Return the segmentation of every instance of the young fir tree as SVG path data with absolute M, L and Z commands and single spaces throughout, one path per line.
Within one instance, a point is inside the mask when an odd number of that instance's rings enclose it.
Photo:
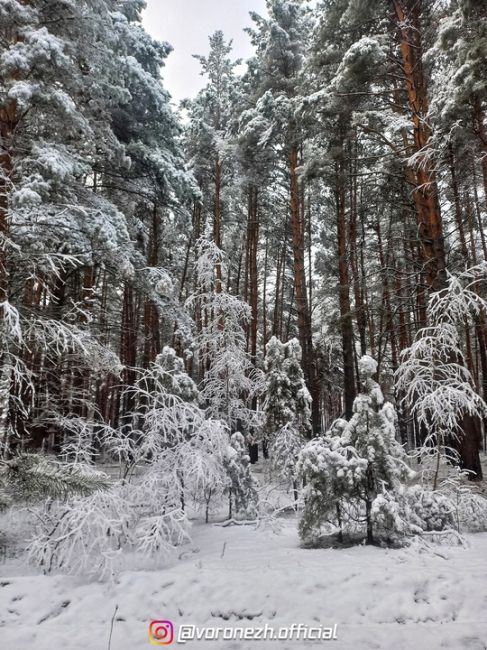
M 306 445 L 300 454 L 297 467 L 298 476 L 306 481 L 304 492 L 304 510 L 299 523 L 300 538 L 306 543 L 317 543 L 324 524 L 337 525 L 339 541 L 343 542 L 343 532 L 345 525 L 345 508 L 350 508 L 358 500 L 360 487 L 366 483 L 367 461 L 360 457 L 356 449 L 350 445 L 344 443 L 341 437 L 348 424 L 345 420 L 337 420 L 324 436 L 315 438 Z
M 284 368 L 284 364 L 286 353 L 286 346 L 275 336 L 270 339 L 267 345 L 266 350 L 265 368 L 266 374 L 266 395 L 263 407 L 265 415 L 265 428 L 267 435 L 271 436 L 281 428 L 295 419 L 295 412 L 290 379 Z
M 364 356 L 359 362 L 359 371 L 363 390 L 354 400 L 354 414 L 349 422 L 337 421 L 330 433 L 309 443 L 302 452 L 299 461 L 299 473 L 306 480 L 305 507 L 299 529 L 304 540 L 309 539 L 319 531 L 321 524 L 331 519 L 342 530 L 344 507 L 355 509 L 354 517 L 361 518 L 366 528 L 367 543 L 374 543 L 374 528 L 373 507 L 375 499 L 386 491 L 388 495 L 399 495 L 402 483 L 412 475 L 405 461 L 405 455 L 401 445 L 395 440 L 397 416 L 391 403 L 385 402 L 380 386 L 372 378 L 377 370 L 377 363 L 370 356 Z
M 239 518 L 250 519 L 254 519 L 257 514 L 258 499 L 257 484 L 251 472 L 250 458 L 248 455 L 244 436 L 240 432 L 236 432 L 231 436 L 230 443 L 231 448 L 225 462 L 230 482 L 229 515 L 229 520 L 235 516 Z
M 363 390 L 357 397 L 354 403 L 354 415 L 350 421 L 342 438 L 344 443 L 353 446 L 361 458 L 367 460 L 367 469 L 365 479 L 359 489 L 361 498 L 364 502 L 368 544 L 373 542 L 373 523 L 371 511 L 373 501 L 384 489 L 393 492 L 398 490 L 402 482 L 410 476 L 410 471 L 405 461 L 404 450 L 396 439 L 397 415 L 391 402 L 385 402 L 380 386 L 371 378 L 377 373 L 377 362 L 367 355 L 359 361 L 359 372 Z
M 175 510 L 177 502 L 185 513 L 188 501 L 192 500 L 198 509 L 204 508 L 205 518 L 208 523 L 211 511 L 221 504 L 224 495 L 229 494 L 230 510 L 239 516 L 255 514 L 256 493 L 247 455 L 244 450 L 242 434 L 236 433 L 233 437 L 226 421 L 212 417 L 204 407 L 205 401 L 193 381 L 184 370 L 184 365 L 173 349 L 166 347 L 149 369 L 143 372 L 135 386 L 135 409 L 132 428 L 121 430 L 121 447 L 125 449 L 127 436 L 136 441 L 129 459 L 130 465 L 125 475 L 132 476 L 137 466 L 141 468 L 149 463 L 149 474 L 163 476 L 167 484 L 166 504 L 172 503 Z
M 180 397 L 183 401 L 187 402 L 198 403 L 199 399 L 199 392 L 195 383 L 185 370 L 183 358 L 179 357 L 173 348 L 165 346 L 161 354 L 156 357 L 155 364 L 163 370 L 162 383 L 170 394 Z
M 305 437 L 309 437 L 311 430 L 311 397 L 307 388 L 301 366 L 301 347 L 297 339 L 293 339 L 286 344 L 282 344 L 276 337 L 272 337 L 267 346 L 266 367 L 266 397 L 263 408 L 266 418 L 265 427 L 266 435 L 272 444 L 270 453 L 273 466 L 281 477 L 292 484 L 295 501 L 297 501 L 296 462 Z
M 275 472 L 287 483 L 291 485 L 295 504 L 297 508 L 298 496 L 298 487 L 296 466 L 299 455 L 304 443 L 304 439 L 299 430 L 293 423 L 287 423 L 276 432 L 270 451 L 272 466 Z
M 286 357 L 283 364 L 283 369 L 289 380 L 294 412 L 294 425 L 302 436 L 310 437 L 312 430 L 311 423 L 312 399 L 306 384 L 303 370 L 301 365 L 302 359 L 302 349 L 298 339 L 292 339 L 286 345 Z
M 309 436 L 311 432 L 311 398 L 305 382 L 301 362 L 302 351 L 298 339 L 293 339 L 284 345 L 276 337 L 272 337 L 266 348 L 266 396 L 263 408 L 266 416 L 265 428 L 271 435 L 287 424 L 292 423 L 302 436 Z
M 250 307 L 237 296 L 231 294 L 219 277 L 218 267 L 225 278 L 226 273 L 223 253 L 214 242 L 205 236 L 197 242 L 197 259 L 196 263 L 197 289 L 188 301 L 188 306 L 196 308 L 201 315 L 202 324 L 201 331 L 195 336 L 195 353 L 203 375 L 201 386 L 201 394 L 209 417 L 224 420 L 232 432 L 241 429 L 248 435 L 260 424 L 260 414 L 252 408 L 253 398 L 262 392 L 263 384 L 263 373 L 255 368 L 246 346 L 246 326 L 250 318 Z

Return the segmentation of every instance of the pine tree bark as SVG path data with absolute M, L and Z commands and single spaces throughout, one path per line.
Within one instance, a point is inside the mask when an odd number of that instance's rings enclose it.
M 480 236 L 482 247 L 484 261 L 487 261 L 487 239 L 484 226 L 482 220 L 482 213 L 481 215 L 479 200 L 477 186 L 477 181 L 475 169 L 475 164 L 476 163 L 472 162 L 472 180 L 474 201 L 475 209 L 477 220 L 477 226 Z
M 144 368 L 148 368 L 151 362 L 153 362 L 161 350 L 159 313 L 156 305 L 153 301 L 146 299 L 144 305 L 144 349 L 143 364 Z M 156 203 L 153 207 L 151 233 L 148 247 L 147 260 L 149 267 L 157 268 L 159 264 L 159 253 L 160 217 Z
M 254 365 L 257 357 L 258 308 L 258 300 L 259 296 L 258 287 L 258 264 L 257 257 L 259 237 L 258 189 L 253 187 L 250 190 L 251 200 L 249 208 L 248 247 L 249 254 L 248 265 L 249 289 L 249 302 L 251 309 L 250 338 L 250 352 Z
M 379 257 L 383 280 L 383 300 L 384 310 L 383 315 L 386 321 L 385 330 L 388 334 L 389 341 L 391 349 L 391 358 L 392 370 L 396 371 L 398 367 L 398 358 L 396 332 L 393 314 L 391 299 L 390 283 L 388 269 L 388 263 L 390 256 L 390 250 L 387 251 L 387 256 L 384 250 L 380 219 L 377 219 L 376 227 L 379 251 Z M 380 346 L 378 363 L 380 368 L 382 358 L 382 347 Z M 387 239 L 388 250 L 390 248 L 392 241 L 389 228 L 389 235 Z
M 428 103 L 426 80 L 424 75 L 421 28 L 420 19 L 422 2 L 417 0 L 393 0 L 399 39 L 402 67 L 406 85 L 407 96 L 413 127 L 415 163 L 414 167 L 416 179 L 413 194 L 416 210 L 419 235 L 428 286 L 434 291 L 444 288 L 446 281 L 446 261 L 442 220 L 438 195 L 438 189 L 431 144 L 432 131 L 428 119 L 429 108 Z
M 350 159 L 353 166 L 353 172 L 350 176 L 350 218 L 349 231 L 350 253 L 350 266 L 352 275 L 355 306 L 355 314 L 360 341 L 361 355 L 367 354 L 367 340 L 366 336 L 367 326 L 366 316 L 363 296 L 363 292 L 360 281 L 357 249 L 358 229 L 357 224 L 358 218 L 357 195 L 358 191 L 357 186 L 357 160 L 356 149 L 350 144 Z
M 291 220 L 290 224 L 293 250 L 295 299 L 297 312 L 299 337 L 303 353 L 303 365 L 305 373 L 309 373 L 312 351 L 311 320 L 309 311 L 305 265 L 305 241 L 301 208 L 299 181 L 297 172 L 298 164 L 298 146 L 292 146 L 289 153 L 290 193 L 290 208 Z
M 264 267 L 264 275 L 262 295 L 262 312 L 263 334 L 263 342 L 262 347 L 264 360 L 266 356 L 266 348 L 268 340 L 268 336 L 267 332 L 268 328 L 267 321 L 267 285 L 268 269 L 268 265 L 269 243 L 267 235 L 266 238 L 265 254 Z
M 482 175 L 483 179 L 485 204 L 487 205 L 487 136 L 484 123 L 484 114 L 481 102 L 478 96 L 473 96 L 473 120 L 474 130 L 478 137 L 480 142 L 481 149 L 483 153 L 481 160 Z
M 339 301 L 344 371 L 344 402 L 345 418 L 350 419 L 353 414 L 353 403 L 356 396 L 356 388 L 354 368 L 354 338 L 350 296 L 350 280 L 348 266 L 347 242 L 346 207 L 345 174 L 343 158 L 340 157 L 335 163 L 335 192 L 337 224 L 338 264 L 339 292 Z
M 222 178 L 222 165 L 220 160 L 218 157 L 215 164 L 215 185 L 214 208 L 214 219 L 213 236 L 215 244 L 221 249 L 221 231 L 222 209 L 221 200 Z M 217 293 L 221 293 L 222 289 L 222 271 L 221 264 L 217 262 L 215 271 L 216 273 L 216 278 L 215 289 Z
M 137 319 L 138 307 L 134 290 L 130 284 L 126 283 L 124 293 L 122 315 L 121 341 L 120 348 L 120 358 L 124 366 L 123 377 L 123 384 L 125 388 L 133 386 L 136 380 L 136 373 L 135 368 L 137 364 L 137 340 L 138 324 Z M 133 411 L 134 399 L 132 393 L 125 393 L 122 401 L 119 394 L 114 407 L 116 411 L 113 416 L 114 426 L 118 425 L 119 417 L 122 416 L 123 423 L 130 420 L 132 409 Z
M 7 302 L 9 295 L 9 274 L 7 264 L 7 242 L 9 235 L 9 222 L 8 218 L 9 200 L 9 195 L 12 179 L 13 134 L 17 123 L 17 106 L 16 101 L 10 99 L 0 110 L 0 303 Z M 5 449 L 7 449 L 7 429 L 9 413 L 11 382 L 11 372 L 2 348 L 0 355 L 0 442 L 5 442 Z M 0 306 L 0 341 L 4 331 L 4 311 Z

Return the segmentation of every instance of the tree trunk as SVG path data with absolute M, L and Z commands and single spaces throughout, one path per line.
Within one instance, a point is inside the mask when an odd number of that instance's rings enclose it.
M 250 305 L 252 318 L 249 329 L 249 350 L 254 364 L 255 364 L 257 355 L 258 308 L 258 263 L 257 258 L 259 235 L 258 206 L 258 189 L 254 187 L 249 187 L 249 207 L 247 237 L 247 275 L 248 281 L 246 281 L 248 301 Z
M 268 250 L 269 246 L 268 237 L 266 236 L 265 258 L 264 263 L 264 275 L 262 297 L 262 310 L 263 332 L 263 356 L 265 360 L 266 354 L 266 348 L 268 340 L 267 329 L 267 286 L 268 264 Z
M 474 130 L 478 137 L 480 142 L 482 153 L 481 162 L 484 191 L 484 199 L 487 206 L 487 135 L 485 130 L 483 110 L 481 102 L 478 96 L 473 96 L 473 116 Z
M 9 300 L 9 275 L 7 263 L 7 257 L 9 230 L 8 210 L 9 206 L 9 196 L 12 180 L 13 133 L 17 124 L 17 105 L 15 100 L 9 100 L 0 111 L 0 247 L 0 304 Z M 2 344 L 0 352 L 0 443 L 5 442 L 5 450 L 8 445 L 7 436 L 10 401 L 11 379 L 11 370 L 2 340 L 5 335 L 4 311 L 0 306 L 0 343 Z
M 392 0 L 396 15 L 403 74 L 405 79 L 408 102 L 413 126 L 414 142 L 414 157 L 415 185 L 413 193 L 423 260 L 425 267 L 427 284 L 433 292 L 444 288 L 446 281 L 446 262 L 443 231 L 435 169 L 431 144 L 431 128 L 428 121 L 428 102 L 426 82 L 423 71 L 421 27 L 420 23 L 421 3 L 416 0 Z
M 221 162 L 218 157 L 215 166 L 215 185 L 214 208 L 214 224 L 213 235 L 215 244 L 221 249 L 221 198 L 222 176 L 222 167 Z M 222 291 L 222 273 L 221 264 L 217 262 L 215 271 L 216 275 L 216 280 L 215 289 L 218 294 Z
M 355 305 L 355 314 L 360 341 L 361 355 L 367 354 L 367 341 L 366 337 L 367 325 L 363 296 L 360 280 L 357 250 L 358 229 L 357 226 L 358 215 L 357 200 L 357 163 L 356 144 L 350 143 L 350 164 L 354 167 L 350 176 L 350 214 L 349 231 L 350 253 L 350 265 L 353 282 L 353 290 Z
M 144 305 L 144 352 L 143 365 L 147 369 L 161 351 L 159 314 L 156 305 L 153 301 L 146 299 Z M 152 218 L 152 225 L 150 239 L 148 245 L 147 260 L 149 267 L 157 268 L 159 264 L 159 241 L 160 219 L 158 209 L 156 204 L 154 204 Z
M 300 190 L 297 172 L 298 162 L 298 148 L 294 146 L 290 148 L 289 157 L 291 220 L 290 224 L 291 230 L 294 266 L 294 282 L 295 298 L 298 320 L 298 331 L 303 354 L 303 367 L 308 378 L 312 356 L 312 346 L 311 323 L 309 310 L 305 268 L 305 241 L 303 223 L 301 212 Z
M 343 159 L 336 161 L 335 165 L 337 224 L 339 295 L 339 305 L 340 309 L 344 372 L 344 395 L 345 417 L 349 420 L 353 414 L 353 404 L 356 394 L 354 367 L 354 342 L 353 325 L 350 300 L 350 282 L 348 269 L 347 248 L 347 238 L 345 192 L 345 182 L 343 164 Z

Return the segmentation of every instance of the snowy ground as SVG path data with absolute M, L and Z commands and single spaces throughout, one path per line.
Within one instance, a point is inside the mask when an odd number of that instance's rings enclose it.
M 0 650 L 108 650 L 111 619 L 117 607 L 110 650 L 140 650 L 151 647 L 148 640 L 149 622 L 153 619 L 172 620 L 177 630 L 180 624 L 218 626 L 263 626 L 267 623 L 276 628 L 298 622 L 311 626 L 338 624 L 338 641 L 194 641 L 178 647 L 235 650 L 333 647 L 342 650 L 378 649 L 391 650 L 481 650 L 487 648 L 487 534 L 469 536 L 470 548 L 438 548 L 438 555 L 364 547 L 335 550 L 331 549 L 307 550 L 300 548 L 294 518 L 285 520 L 281 533 L 247 527 L 194 526 L 192 546 L 171 567 L 161 571 L 124 572 L 116 584 L 91 583 L 82 579 L 63 576 L 43 577 L 12 559 L 0 564 Z

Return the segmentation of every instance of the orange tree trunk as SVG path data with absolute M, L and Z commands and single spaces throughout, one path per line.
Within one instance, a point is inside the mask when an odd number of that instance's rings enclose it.
M 399 36 L 402 71 L 405 79 L 408 103 L 413 125 L 415 166 L 415 185 L 413 192 L 423 259 L 426 266 L 426 277 L 429 287 L 433 290 L 440 290 L 446 285 L 446 263 L 443 231 L 435 169 L 431 145 L 431 128 L 428 121 L 428 102 L 426 82 L 424 75 L 422 61 L 422 42 L 420 24 L 421 0 L 393 0 Z

